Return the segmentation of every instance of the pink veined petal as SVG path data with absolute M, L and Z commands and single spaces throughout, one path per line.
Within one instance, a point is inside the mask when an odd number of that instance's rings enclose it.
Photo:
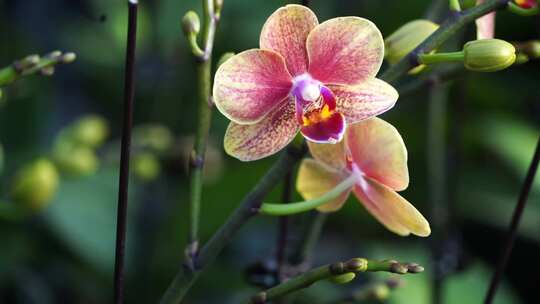
M 496 13 L 492 12 L 480 18 L 476 19 L 477 35 L 477 39 L 490 39 L 494 38 L 495 28 L 495 21 Z M 485 2 L 485 0 L 478 0 L 477 5 L 481 4 Z
M 239 124 L 251 124 L 260 121 L 286 98 L 292 86 L 292 79 L 286 68 L 283 58 L 273 51 L 252 49 L 245 51 L 234 56 L 221 65 L 217 71 L 215 77 L 213 91 L 214 102 L 221 113 L 231 120 Z
M 358 199 L 372 215 L 388 229 L 397 234 L 404 236 L 412 234 L 424 237 L 429 236 L 431 232 L 429 224 L 423 216 L 415 207 L 402 197 L 391 189 L 369 178 L 364 178 L 353 189 L 355 195 Z
M 347 164 L 346 159 L 345 152 L 344 141 L 334 144 L 324 144 L 307 141 L 307 144 L 311 154 L 316 160 L 325 164 L 337 170 L 341 170 L 345 168 Z
M 267 20 L 262 29 L 260 37 L 260 48 L 272 50 L 282 55 L 286 62 L 289 72 L 294 76 L 299 75 L 306 72 L 308 64 L 306 45 L 306 40 L 310 31 L 318 25 L 318 21 L 316 15 L 306 6 L 294 5 L 287 5 L 275 11 Z
M 342 85 L 338 86 L 329 86 L 336 97 L 337 111 L 344 115 L 348 124 L 352 124 L 359 121 L 378 115 L 392 108 L 395 104 L 399 96 L 397 91 L 389 84 L 377 78 L 373 78 L 359 84 L 352 86 L 346 86 Z
M 293 140 L 298 131 L 299 127 L 295 117 L 294 103 L 290 100 L 288 100 L 258 123 L 249 125 L 241 125 L 234 122 L 231 122 L 225 134 L 224 143 L 224 149 L 230 155 L 237 158 L 242 161 L 251 161 L 260 159 L 276 153 Z
M 312 77 L 326 84 L 334 84 L 353 85 L 375 76 L 379 70 L 384 56 L 384 42 L 381 34 L 377 27 L 369 20 L 358 17 L 342 17 L 329 20 L 318 25 L 309 35 L 307 41 L 307 48 L 309 59 L 309 66 L 308 70 Z
M 372 118 L 349 126 L 345 138 L 346 144 L 351 154 L 352 160 L 361 171 L 367 176 L 397 191 L 403 190 L 407 188 L 409 181 L 409 177 L 407 163 L 407 151 L 404 142 L 396 129 L 390 124 L 379 118 Z
M 341 182 L 346 178 L 343 171 L 335 170 L 313 159 L 304 159 L 299 168 L 296 186 L 297 190 L 305 200 L 317 198 L 336 187 Z M 331 212 L 339 210 L 346 201 L 350 193 L 351 189 L 349 189 L 336 198 L 317 208 L 321 212 Z
M 345 118 L 341 113 L 334 111 L 331 116 L 319 122 L 310 124 L 306 126 L 302 126 L 301 133 L 310 141 L 318 143 L 329 143 L 333 144 L 341 141 L 345 132 L 346 127 Z

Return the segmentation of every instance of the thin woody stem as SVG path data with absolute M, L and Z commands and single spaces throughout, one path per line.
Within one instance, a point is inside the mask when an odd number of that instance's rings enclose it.
M 309 287 L 317 282 L 348 273 L 381 272 L 388 272 L 400 274 L 423 272 L 423 268 L 417 264 L 410 264 L 402 263 L 392 260 L 377 261 L 375 260 L 368 260 L 364 258 L 355 258 L 345 262 L 339 262 L 318 267 L 299 275 L 265 291 L 259 293 L 250 299 L 246 304 L 262 304 L 280 298 L 284 296 Z
M 510 225 L 508 230 L 504 248 L 502 253 L 496 270 L 493 275 L 484 303 L 489 304 L 493 302 L 496 292 L 501 280 L 511 254 L 515 240 L 518 227 L 520 221 L 528 199 L 529 194 L 533 184 L 536 173 L 538 170 L 540 159 L 540 139 L 539 137 L 535 152 L 530 164 L 527 175 L 522 186 L 516 207 L 514 211 Z
M 385 81 L 393 83 L 394 82 L 412 68 L 419 64 L 419 55 L 427 53 L 437 48 L 464 26 L 482 16 L 505 6 L 508 4 L 509 0 L 487 0 L 486 2 L 464 11 L 460 12 L 451 12 L 450 16 L 442 23 L 438 29 L 414 50 L 407 55 L 399 62 L 391 67 L 382 74 L 381 77 Z
M 198 278 L 216 258 L 236 233 L 248 220 L 257 215 L 263 199 L 283 178 L 289 170 L 289 168 L 293 166 L 302 158 L 306 151 L 305 146 L 299 147 L 291 144 L 276 162 L 253 189 L 244 199 L 240 205 L 226 221 L 221 227 L 201 249 L 195 263 L 193 268 L 184 266 L 180 268 L 174 279 L 168 288 L 161 300 L 161 304 L 180 303 L 187 293 L 190 288 Z
M 186 256 L 191 265 L 197 254 L 198 248 L 198 234 L 199 224 L 204 162 L 206 149 L 211 121 L 211 70 L 212 68 L 211 61 L 214 39 L 218 19 L 213 0 L 202 0 L 204 17 L 203 23 L 203 47 L 204 51 L 201 57 L 196 56 L 197 62 L 198 104 L 198 121 L 194 145 L 190 158 L 190 214 L 188 244 L 186 250 Z

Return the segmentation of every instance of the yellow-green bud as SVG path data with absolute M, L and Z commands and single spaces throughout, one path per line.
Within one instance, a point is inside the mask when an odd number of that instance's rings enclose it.
M 214 9 L 217 15 L 219 16 L 221 12 L 223 5 L 223 0 L 214 0 Z
M 55 160 L 59 166 L 62 171 L 70 175 L 78 176 L 85 175 L 90 175 L 96 172 L 99 166 L 99 160 L 94 150 L 88 147 L 82 146 L 75 146 L 67 148 L 56 151 L 55 156 Z
M 161 125 L 155 124 L 146 124 L 135 127 L 134 132 L 134 144 L 139 147 L 151 149 L 157 152 L 164 152 L 170 148 L 172 144 L 173 140 L 173 136 L 170 130 L 166 127 Z
M 196 12 L 192 11 L 188 11 L 184 16 L 182 20 L 182 27 L 184 32 L 186 36 L 197 35 L 200 31 L 200 21 L 199 17 Z
M 385 57 L 391 65 L 398 62 L 409 53 L 415 49 L 419 45 L 434 32 L 438 29 L 439 25 L 427 20 L 420 19 L 411 21 L 405 24 L 385 39 Z
M 463 49 L 464 55 L 464 64 L 467 69 L 480 72 L 495 72 L 507 68 L 515 62 L 516 56 L 515 47 L 511 44 L 503 40 L 495 39 L 484 39 L 480 40 L 471 41 L 465 44 Z
M 389 287 L 385 284 L 379 284 L 373 288 L 373 295 L 376 300 L 384 301 L 384 300 L 388 299 L 389 295 L 390 295 L 390 291 Z
M 67 64 L 67 63 L 71 63 L 75 61 L 77 57 L 75 53 L 71 52 L 69 52 L 64 54 L 63 53 L 62 59 L 62 63 Z
M 18 171 L 15 177 L 11 193 L 11 196 L 14 201 L 31 210 L 36 211 L 40 210 L 46 207 L 54 197 L 57 191 L 59 180 L 59 175 L 55 166 L 50 160 L 44 158 L 40 158 L 25 166 Z
M 141 153 L 134 156 L 133 161 L 133 171 L 134 175 L 143 181 L 149 182 L 157 178 L 161 171 L 161 165 L 159 161 L 154 154 L 150 153 Z
M 109 133 L 109 129 L 107 121 L 103 117 L 96 115 L 87 115 L 77 120 L 73 126 L 71 132 L 72 139 L 77 143 L 91 148 L 96 148 L 103 144 L 107 137 Z
M 235 53 L 233 52 L 225 52 L 220 58 L 217 65 L 218 68 L 229 59 L 235 55 Z
M 351 272 L 340 275 L 337 275 L 330 278 L 329 280 L 334 283 L 337 284 L 345 284 L 351 282 L 356 276 L 356 274 L 352 272 Z

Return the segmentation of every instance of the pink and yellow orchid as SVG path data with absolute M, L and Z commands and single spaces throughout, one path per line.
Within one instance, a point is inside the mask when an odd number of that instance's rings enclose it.
M 317 208 L 322 212 L 331 212 L 340 209 L 348 198 L 351 191 L 371 214 L 390 230 L 400 235 L 414 234 L 420 236 L 427 236 L 431 233 L 429 224 L 419 211 L 405 199 L 395 192 L 408 188 L 409 178 L 407 164 L 407 151 L 403 141 L 397 130 L 390 124 L 378 118 L 373 118 L 349 126 L 342 142 L 336 145 L 308 143 L 313 159 L 305 159 L 300 166 L 297 182 L 297 189 L 304 199 L 308 200 L 320 197 L 347 179 L 352 179 L 352 186 L 334 199 Z
M 260 49 L 247 50 L 232 57 L 220 66 L 215 77 L 213 95 L 216 106 L 231 122 L 225 135 L 224 145 L 227 153 L 243 161 L 257 160 L 275 153 L 287 145 L 299 131 L 311 142 L 326 143 L 336 143 L 341 141 L 347 125 L 375 116 L 393 107 L 398 97 L 397 91 L 387 83 L 375 77 L 382 63 L 384 52 L 384 43 L 380 32 L 372 22 L 358 17 L 345 17 L 335 18 L 319 24 L 316 16 L 310 9 L 299 5 L 287 5 L 274 12 L 264 24 L 260 37 Z

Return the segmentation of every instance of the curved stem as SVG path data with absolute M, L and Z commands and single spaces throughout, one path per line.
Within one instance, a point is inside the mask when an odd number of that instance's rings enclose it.
M 486 14 L 496 10 L 508 4 L 509 0 L 488 0 L 482 4 L 461 12 L 453 12 L 441 25 L 437 31 L 436 31 L 415 49 L 406 56 L 399 62 L 388 69 L 381 76 L 382 79 L 388 82 L 393 82 L 400 77 L 405 74 L 412 68 L 419 64 L 419 55 L 427 53 L 439 47 L 440 46 L 460 29 L 467 24 Z
M 187 293 L 190 288 L 202 273 L 215 259 L 236 233 L 249 219 L 258 214 L 258 210 L 264 198 L 276 184 L 280 182 L 287 173 L 290 167 L 294 166 L 305 154 L 305 147 L 300 148 L 294 145 L 290 145 L 268 172 L 261 178 L 259 182 L 253 189 L 244 199 L 240 205 L 200 251 L 193 268 L 183 265 L 179 270 L 174 279 L 161 299 L 161 304 L 176 303 L 180 303 Z
M 421 54 L 418 59 L 419 63 L 426 64 L 432 64 L 450 62 L 462 62 L 464 59 L 464 54 L 462 50 L 458 52 L 437 53 L 431 54 Z
M 357 177 L 353 174 L 352 174 L 339 184 L 336 187 L 317 198 L 300 202 L 291 203 L 285 204 L 278 204 L 264 203 L 261 207 L 259 211 L 262 214 L 277 216 L 281 216 L 294 214 L 308 211 L 316 208 L 339 196 L 345 191 L 351 188 L 357 181 Z
M 288 280 L 274 287 L 260 293 L 250 299 L 246 304 L 262 304 L 280 298 L 284 296 L 309 287 L 313 284 L 317 282 L 348 273 L 380 272 L 381 271 L 401 274 L 422 272 L 424 268 L 416 264 L 405 264 L 392 260 L 377 261 L 375 260 L 368 260 L 364 258 L 355 258 L 345 262 L 339 262 L 318 267 Z

